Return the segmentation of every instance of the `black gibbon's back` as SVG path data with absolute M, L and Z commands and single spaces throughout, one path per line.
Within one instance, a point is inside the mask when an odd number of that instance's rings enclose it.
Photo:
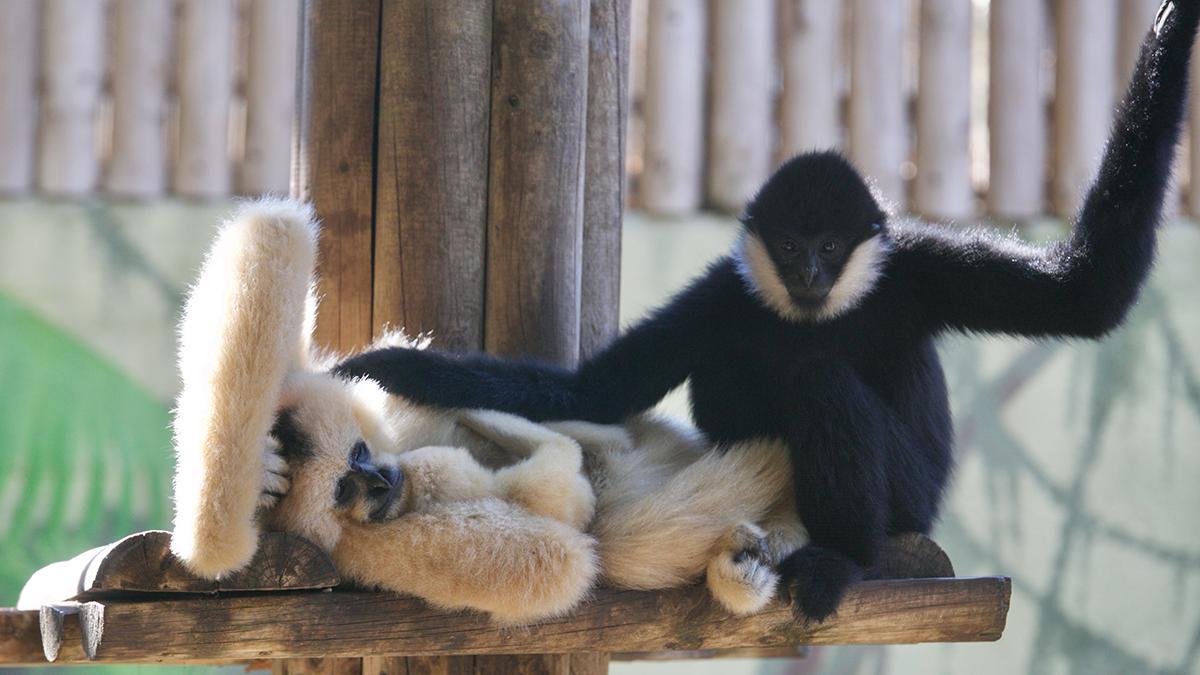
M 1155 235 L 1183 117 L 1187 74 L 1200 0 L 1169 0 L 1162 5 L 1120 109 L 1098 173 L 1068 239 L 1042 248 L 991 233 L 891 221 L 854 167 L 832 152 L 802 155 L 781 166 L 747 207 L 740 243 L 669 302 L 573 371 L 531 362 L 505 361 L 484 355 L 393 349 L 364 353 L 339 365 L 337 373 L 374 378 L 391 392 L 430 405 L 500 409 L 540 420 L 569 418 L 611 423 L 651 406 L 688 377 L 694 416 L 701 429 L 719 444 L 760 437 L 780 438 L 790 446 L 797 508 L 812 541 L 780 564 L 800 616 L 819 620 L 834 612 L 846 587 L 874 564 L 885 535 L 902 531 L 928 532 L 935 520 L 952 462 L 949 406 L 934 339 L 947 330 L 1035 336 L 1100 337 L 1120 324 L 1139 292 L 1154 259 Z

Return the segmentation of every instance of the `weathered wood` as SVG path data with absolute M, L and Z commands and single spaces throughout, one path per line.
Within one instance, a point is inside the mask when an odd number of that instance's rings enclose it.
M 989 172 L 988 209 L 991 214 L 1008 219 L 1025 219 L 1042 214 L 1045 205 L 1046 165 L 1046 115 L 1041 86 L 1041 65 L 1045 42 L 1045 13 L 1043 0 L 993 0 L 990 6 L 989 49 Z
M 324 658 L 315 657 L 311 658 L 280 660 L 272 663 L 272 675 L 366 675 L 366 661 L 380 659 L 341 658 Z M 397 671 L 374 671 L 378 672 L 386 672 L 390 675 L 404 675 L 404 670 Z M 401 661 L 404 659 L 388 659 Z
M 648 8 L 647 62 L 644 121 L 644 161 L 639 190 L 642 206 L 653 214 L 680 215 L 692 212 L 701 206 L 702 197 L 705 117 L 705 81 L 707 4 L 705 0 L 652 0 Z
M 505 355 L 525 355 L 565 365 L 573 364 L 579 355 L 580 279 L 588 54 L 589 5 L 582 0 L 531 5 L 517 0 L 494 0 L 486 281 L 485 346 L 489 352 Z
M 708 202 L 720 211 L 738 213 L 748 200 L 767 178 L 771 168 L 774 134 L 775 30 L 775 0 L 713 0 L 712 5 L 712 59 L 707 182 Z
M 39 186 L 44 192 L 68 196 L 83 196 L 95 187 L 99 171 L 96 137 L 96 128 L 104 66 L 105 1 L 100 0 L 45 0 L 43 8 L 41 63 L 42 85 L 41 116 L 37 169 Z
M 0 662 L 4 667 L 24 665 L 44 664 L 46 660 L 40 635 L 40 610 L 19 610 L 8 608 L 0 608 Z
M 32 186 L 34 172 L 34 141 L 36 137 L 37 73 L 37 30 L 39 3 L 35 0 L 8 0 L 0 3 L 0 66 L 0 149 L 0 194 L 22 194 Z
M 591 0 L 590 11 L 588 74 L 587 133 L 584 194 L 584 211 L 580 300 L 580 356 L 585 357 L 606 346 L 619 330 L 620 257 L 623 208 L 625 203 L 625 154 L 628 120 L 630 71 L 630 0 Z
M 383 4 L 380 58 L 378 165 L 376 204 L 373 321 L 376 334 L 387 325 L 415 332 L 433 331 L 438 348 L 476 350 L 483 347 L 484 270 L 488 188 L 488 128 L 491 81 L 492 2 L 485 0 L 423 0 L 416 2 Z M 544 185 L 524 189 L 548 193 L 560 187 L 552 178 Z
M 286 193 L 289 187 L 292 137 L 297 91 L 296 83 L 300 4 L 298 0 L 251 0 L 248 14 L 249 30 L 246 77 L 246 122 L 244 156 L 240 165 L 239 190 L 245 194 Z
M 183 0 L 179 32 L 179 143 L 174 176 L 174 187 L 177 192 L 190 197 L 211 198 L 225 196 L 230 191 L 232 166 L 228 153 L 229 120 L 233 88 L 232 52 L 235 12 L 233 0 Z
M 572 615 L 520 629 L 496 629 L 484 615 L 442 612 L 428 607 L 418 600 L 393 594 L 352 592 L 275 594 L 104 604 L 103 635 L 94 659 L 103 662 L 173 662 L 290 658 L 407 655 L 507 654 L 722 649 L 800 644 L 871 644 L 988 641 L 1000 638 L 1009 606 L 1010 582 L 1004 577 L 861 582 L 850 589 L 837 615 L 821 624 L 795 622 L 789 605 L 777 602 L 752 617 L 733 617 L 714 603 L 703 589 L 695 587 L 656 592 L 602 590 Z M 58 662 L 86 661 L 81 646 L 67 639 L 62 646 Z M 64 622 L 68 630 L 77 619 L 68 615 Z
M 781 139 L 779 161 L 803 151 L 836 148 L 842 145 L 840 118 L 841 43 L 843 2 L 839 0 L 780 0 L 780 47 L 783 83 L 780 112 Z
M 914 203 L 916 212 L 935 220 L 965 219 L 973 214 L 974 200 L 971 185 L 970 157 L 972 0 L 923 0 L 920 11 L 919 84 L 917 107 L 917 173 L 914 183 Z
M 906 533 L 888 538 L 880 552 L 879 563 L 870 573 L 871 578 L 898 580 L 914 578 L 947 578 L 956 576 L 951 561 L 942 548 L 927 536 L 915 533 Z
M 167 147 L 166 143 L 167 99 L 171 47 L 172 5 L 158 0 L 117 0 L 115 16 L 116 33 L 112 82 L 113 96 L 113 126 L 111 158 L 105 182 L 106 190 L 116 195 L 145 198 L 162 194 L 167 184 Z
M 376 66 L 380 4 L 355 0 L 306 0 L 303 11 L 302 57 L 297 144 L 294 154 L 292 196 L 312 203 L 323 224 L 318 265 L 322 300 L 314 340 L 316 344 L 340 351 L 360 348 L 370 342 L 372 334 L 372 215 L 374 207 L 374 186 Z
M 901 168 L 908 158 L 907 110 L 904 88 L 903 53 L 907 5 L 893 0 L 854 0 L 851 68 L 852 72 L 849 133 L 850 154 L 858 169 L 871 177 L 884 197 L 901 211 L 906 203 L 906 188 Z
M 1054 212 L 1064 218 L 1073 217 L 1081 204 L 1085 191 L 1095 174 L 1108 133 L 1115 101 L 1114 81 L 1117 25 L 1117 0 L 1061 0 L 1057 5 L 1057 68 L 1054 116 L 1056 146 L 1052 196 Z
M 786 645 L 778 647 L 760 648 L 755 647 L 717 650 L 670 651 L 654 652 L 622 652 L 611 655 L 613 661 L 661 661 L 734 658 L 743 659 L 766 659 L 779 658 L 790 659 L 805 658 L 811 649 L 809 645 Z
M 87 551 L 67 561 L 52 564 L 34 573 L 22 591 L 18 607 L 28 609 L 68 600 L 104 597 L 119 593 L 215 593 L 221 591 L 256 591 L 330 588 L 339 584 L 340 579 L 329 556 L 309 541 L 293 535 L 269 532 L 263 534 L 254 557 L 246 568 L 217 581 L 203 579 L 191 574 L 170 551 L 170 532 L 148 531 L 128 536 L 112 544 Z

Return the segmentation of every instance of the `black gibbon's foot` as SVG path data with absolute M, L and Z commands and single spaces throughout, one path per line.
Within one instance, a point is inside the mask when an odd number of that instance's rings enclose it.
M 813 545 L 807 545 L 796 551 L 781 562 L 778 568 L 784 589 L 793 605 L 793 614 L 798 622 L 805 623 L 812 621 L 821 622 L 835 613 L 848 587 L 863 578 L 863 570 L 861 566 L 846 556 L 831 549 Z

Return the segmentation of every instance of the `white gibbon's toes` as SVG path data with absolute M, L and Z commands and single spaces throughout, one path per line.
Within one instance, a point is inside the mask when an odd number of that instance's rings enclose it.
M 268 444 L 263 453 L 264 469 L 258 501 L 258 510 L 263 511 L 268 510 L 276 506 L 290 488 L 290 476 L 288 466 L 285 460 L 277 453 L 275 448 Z
M 778 581 L 778 576 L 767 559 L 765 533 L 754 524 L 744 523 L 733 529 L 727 537 L 728 544 L 710 561 L 707 571 L 707 583 L 711 593 L 725 608 L 736 614 L 749 614 L 761 610 L 774 596 Z

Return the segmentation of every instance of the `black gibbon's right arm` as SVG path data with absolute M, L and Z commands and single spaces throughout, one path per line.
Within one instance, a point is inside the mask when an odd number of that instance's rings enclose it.
M 1168 0 L 1162 4 L 1152 32 L 1145 41 L 1130 86 L 1119 108 L 1098 174 L 1088 192 L 1069 240 L 1041 248 L 984 234 L 965 235 L 946 228 L 897 226 L 893 233 L 897 245 L 889 267 L 890 276 L 911 288 L 932 330 L 951 329 L 1042 336 L 1099 337 L 1118 326 L 1137 297 L 1151 267 L 1155 249 L 1155 230 L 1159 221 L 1184 114 L 1190 57 L 1200 6 L 1198 0 Z
M 388 392 L 422 404 L 441 407 L 490 409 L 515 414 L 536 421 L 575 419 L 610 425 L 651 407 L 689 376 L 704 336 L 713 331 L 712 307 L 719 296 L 738 290 L 729 260 L 719 262 L 662 308 L 625 332 L 602 352 L 582 363 L 576 371 L 532 361 L 506 360 L 485 354 L 460 354 L 397 347 L 370 351 L 354 356 L 335 367 L 334 373 L 346 377 L 366 376 L 378 382 Z

